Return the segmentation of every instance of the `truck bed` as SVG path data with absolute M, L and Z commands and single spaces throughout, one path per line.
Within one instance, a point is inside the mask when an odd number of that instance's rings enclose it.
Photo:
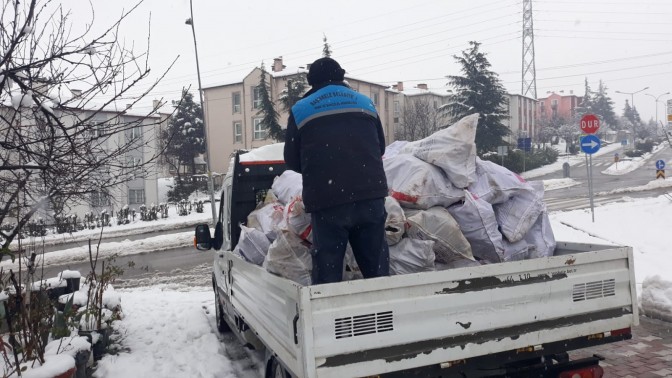
M 435 365 L 448 369 L 484 356 L 507 353 L 510 359 L 552 354 L 554 345 L 560 342 L 566 350 L 599 344 L 629 337 L 631 326 L 638 324 L 632 248 L 559 242 L 555 257 L 447 270 L 311 286 L 303 286 L 272 274 L 228 252 L 223 255 L 229 267 L 225 277 L 227 296 L 241 318 L 267 347 L 274 352 L 292 374 L 298 377 L 360 377 Z

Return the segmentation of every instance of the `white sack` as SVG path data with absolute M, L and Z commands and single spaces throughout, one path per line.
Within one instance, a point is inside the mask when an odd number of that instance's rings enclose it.
M 407 238 L 403 238 L 399 243 L 389 247 L 390 265 L 390 275 L 417 273 L 420 272 L 435 271 L 434 263 L 435 257 L 433 250 L 433 246 L 434 242 L 430 240 L 419 240 Z
M 263 267 L 268 271 L 286 278 L 305 286 L 311 285 L 312 258 L 309 248 L 295 235 L 287 231 L 278 232 L 277 238 L 269 248 Z
M 305 212 L 305 208 L 301 196 L 293 200 L 284 207 L 284 220 L 288 229 L 297 235 L 302 239 L 307 240 L 312 242 L 311 214 Z
M 491 204 L 499 204 L 505 202 L 518 192 L 522 190 L 532 190 L 529 184 L 519 175 L 493 162 L 486 161 L 476 158 L 476 174 L 477 180 L 469 186 L 469 191 L 480 198 Z
M 247 226 L 253 228 L 257 229 L 267 234 L 277 230 L 281 225 L 283 220 L 284 206 L 278 202 L 273 202 L 262 206 L 248 215 L 247 222 Z
M 490 204 L 466 191 L 465 192 L 465 203 L 449 207 L 448 210 L 460 226 L 463 234 L 471 245 L 473 256 L 478 259 L 493 263 L 497 263 L 502 261 L 504 253 L 504 248 L 502 235 L 499 231 L 494 211 Z
M 428 137 L 416 142 L 411 143 L 401 150 L 400 154 L 409 153 L 428 163 L 432 164 L 441 168 L 455 187 L 460 188 L 466 188 L 476 180 L 475 173 L 475 167 L 476 151 L 475 138 L 479 115 L 477 113 L 465 117 L 449 127 L 438 131 Z
M 391 158 L 399 154 L 400 150 L 406 146 L 409 142 L 407 141 L 394 141 L 394 142 L 387 146 L 386 146 L 384 155 L 382 156 L 383 160 Z
M 443 263 L 448 263 L 455 260 L 466 259 L 474 260 L 470 244 L 464 236 L 458 224 L 449 211 L 441 207 L 433 207 L 427 210 L 419 212 L 407 219 L 409 227 L 406 233 L 410 238 L 422 240 L 431 240 L 435 242 L 433 249 L 436 255 L 436 260 Z
M 507 240 L 503 240 L 504 248 L 504 261 L 518 261 L 525 260 L 529 258 L 530 248 L 528 248 L 528 243 L 523 240 L 513 243 L 508 242 Z M 533 251 L 534 246 L 531 248 Z
M 436 206 L 446 207 L 461 200 L 464 196 L 463 191 L 454 187 L 442 170 L 409 154 L 400 154 L 392 158 L 383 161 L 390 195 L 398 201 L 402 206 L 411 208 L 426 209 Z
M 548 214 L 545 210 L 544 210 L 525 236 L 524 239 L 527 243 L 534 246 L 535 248 L 531 250 L 529 258 L 536 258 L 553 256 L 556 247 L 556 243 Z
M 385 208 L 387 215 L 385 226 L 386 240 L 388 245 L 393 245 L 399 242 L 404 237 L 406 218 L 403 210 L 397 201 L 393 198 L 389 196 L 385 198 Z
M 471 267 L 481 266 L 481 262 L 469 259 L 463 258 L 459 259 L 449 262 L 451 263 L 442 263 L 436 262 L 435 264 L 437 270 L 445 270 L 458 268 Z
M 241 225 L 241 232 L 238 244 L 235 248 L 244 259 L 256 265 L 262 265 L 269 249 L 271 243 L 265 234 L 259 230 Z
M 544 208 L 543 197 L 544 193 L 543 182 L 534 181 L 529 183 L 531 190 L 522 190 L 517 193 L 508 201 L 494 206 L 497 222 L 499 224 L 502 234 L 511 242 L 516 242 L 522 239 L 536 221 Z
M 281 175 L 275 178 L 271 189 L 280 202 L 286 205 L 293 201 L 296 198 L 302 196 L 302 176 L 301 174 L 291 170 L 285 170 Z

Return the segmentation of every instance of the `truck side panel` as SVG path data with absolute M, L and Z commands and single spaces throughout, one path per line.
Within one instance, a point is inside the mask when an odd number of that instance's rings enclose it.
M 258 336 L 263 343 L 278 356 L 288 370 L 297 376 L 303 376 L 303 365 L 302 350 L 295 336 L 295 326 L 298 322 L 299 285 L 286 279 L 272 275 L 263 268 L 249 263 L 230 253 L 226 253 L 226 259 L 230 261 L 232 281 L 230 295 L 231 302 L 246 323 Z

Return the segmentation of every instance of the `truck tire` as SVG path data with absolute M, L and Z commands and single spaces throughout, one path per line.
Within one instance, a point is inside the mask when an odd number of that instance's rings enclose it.
M 231 331 L 231 329 L 225 319 L 225 315 L 220 301 L 220 297 L 218 292 L 215 287 L 215 300 L 216 318 L 217 330 L 221 333 L 227 333 Z
M 270 370 L 269 374 L 265 375 L 269 378 L 291 378 L 291 376 L 282 366 L 278 361 L 277 358 L 273 358 L 268 366 L 270 365 Z

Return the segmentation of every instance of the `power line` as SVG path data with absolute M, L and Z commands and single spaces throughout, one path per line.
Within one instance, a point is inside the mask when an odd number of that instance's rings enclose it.
M 541 29 L 537 28 L 536 31 L 547 32 L 552 32 L 575 33 L 588 33 L 592 34 L 596 33 L 605 34 L 622 34 L 635 35 L 639 34 L 644 35 L 670 35 L 670 32 L 641 32 L 619 31 L 608 31 L 586 30 L 559 29 Z
M 556 35 L 541 35 L 538 37 L 551 38 L 558 38 L 581 39 L 596 39 L 600 40 L 623 41 L 630 41 L 651 42 L 672 42 L 672 39 L 652 39 L 622 38 L 598 37 L 578 36 Z
M 620 21 L 602 21 L 600 20 L 596 21 L 594 20 L 577 22 L 577 20 L 570 20 L 536 19 L 537 21 L 548 22 L 560 22 L 576 24 L 579 23 L 584 23 L 584 22 L 592 24 L 617 24 L 621 25 L 625 24 L 634 25 L 647 25 L 645 26 L 654 25 L 662 25 L 669 26 L 672 24 L 669 22 L 642 22 Z

